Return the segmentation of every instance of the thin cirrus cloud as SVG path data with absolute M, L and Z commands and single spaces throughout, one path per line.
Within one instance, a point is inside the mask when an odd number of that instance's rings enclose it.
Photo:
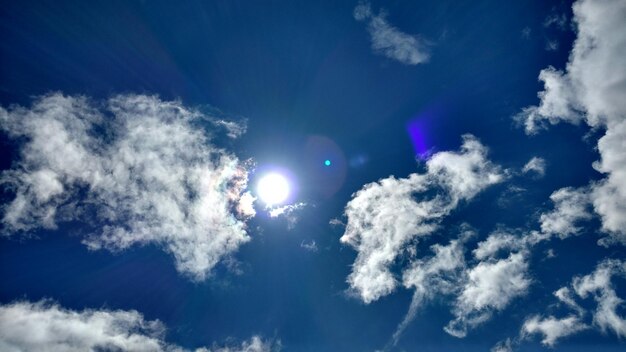
M 599 139 L 597 147 L 601 158 L 592 165 L 596 170 L 606 175 L 603 180 L 590 184 L 589 199 L 596 213 L 600 216 L 603 230 L 610 235 L 600 243 L 607 245 L 614 243 L 626 243 L 626 195 L 626 146 L 623 142 L 626 137 L 626 67 L 623 63 L 626 44 L 626 2 L 618 0 L 595 1 L 580 0 L 573 5 L 574 16 L 573 20 L 577 27 L 577 36 L 565 71 L 560 71 L 550 67 L 541 71 L 539 78 L 544 84 L 544 90 L 538 94 L 540 101 L 539 105 L 526 108 L 515 118 L 524 125 L 527 134 L 535 134 L 549 125 L 563 121 L 575 124 L 585 123 L 591 127 L 605 130 L 604 135 Z
M 88 309 L 80 311 L 69 310 L 49 301 L 30 302 L 26 300 L 0 305 L 0 350 L 8 352 L 29 351 L 71 352 L 76 351 L 119 351 L 181 352 L 192 351 L 165 341 L 165 326 L 158 320 L 148 321 L 138 311 L 108 310 L 98 310 Z M 280 341 L 266 340 L 255 334 L 249 340 L 227 346 L 202 347 L 192 350 L 196 352 L 267 352 L 280 350 Z
M 93 250 L 104 248 L 114 251 L 123 250 L 134 245 L 157 244 L 173 255 L 178 270 L 195 280 L 203 280 L 221 259 L 231 254 L 251 238 L 246 233 L 246 219 L 254 215 L 253 198 L 245 189 L 248 177 L 246 164 L 230 153 L 213 145 L 211 136 L 223 123 L 174 101 L 163 101 L 154 96 L 136 95 L 118 95 L 101 104 L 84 97 L 49 94 L 35 100 L 31 107 L 0 108 L 0 127 L 20 145 L 19 157 L 12 167 L 1 175 L 2 185 L 14 193 L 15 198 L 3 207 L 2 222 L 7 236 L 31 232 L 41 228 L 54 230 L 60 222 L 79 220 L 89 228 L 84 234 L 83 243 Z M 235 136 L 243 130 L 230 123 L 225 125 L 227 134 Z
M 396 28 L 388 22 L 386 13 L 381 11 L 377 14 L 373 13 L 369 2 L 361 2 L 354 8 L 353 15 L 357 21 L 365 21 L 370 35 L 372 48 L 375 52 L 404 64 L 411 65 L 415 65 L 427 62 L 430 57 L 430 53 L 427 42 L 418 36 L 405 33 Z

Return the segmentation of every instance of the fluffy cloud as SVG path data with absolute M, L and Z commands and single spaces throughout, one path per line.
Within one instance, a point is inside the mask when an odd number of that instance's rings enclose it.
M 507 250 L 510 251 L 514 250 L 517 251 L 526 247 L 525 239 L 503 231 L 496 231 L 488 236 L 486 240 L 479 242 L 476 249 L 473 252 L 475 258 L 479 260 L 484 260 L 496 256 L 499 252 Z
M 573 315 L 562 319 L 557 319 L 552 316 L 543 319 L 541 316 L 534 316 L 526 320 L 522 328 L 523 333 L 528 335 L 537 334 L 541 334 L 545 337 L 541 340 L 543 344 L 552 347 L 555 345 L 558 339 L 574 334 L 588 327 L 585 324 L 581 323 L 579 317 Z
M 381 12 L 377 15 L 372 12 L 369 2 L 361 2 L 356 7 L 353 14 L 355 19 L 359 21 L 368 21 L 368 30 L 371 36 L 372 47 L 374 51 L 379 53 L 387 57 L 408 65 L 416 65 L 428 61 L 430 55 L 426 43 L 417 36 L 404 33 L 393 26 L 387 21 L 385 12 Z
M 536 174 L 539 177 L 543 177 L 545 174 L 546 165 L 546 161 L 542 158 L 538 157 L 533 157 L 525 164 L 522 170 L 523 173 L 527 173 L 531 172 Z
M 617 310 L 624 303 L 623 299 L 618 297 L 611 281 L 612 277 L 619 276 L 626 277 L 626 262 L 622 262 L 618 260 L 605 260 L 599 264 L 593 273 L 582 277 L 578 277 L 573 280 L 572 287 L 578 296 L 585 298 L 591 295 L 597 303 L 597 307 L 593 315 L 593 323 L 603 331 L 612 330 L 617 336 L 622 338 L 626 337 L 626 319 L 618 315 Z
M 598 149 L 602 158 L 600 161 L 595 163 L 594 166 L 598 171 L 608 174 L 607 178 L 594 184 L 592 188 L 591 196 L 595 211 L 601 216 L 603 230 L 611 234 L 612 241 L 621 243 L 626 245 L 626 145 L 624 142 L 626 139 L 626 119 L 613 127 L 608 129 L 606 133 L 598 142 Z M 610 243 L 611 241 L 605 241 L 605 243 Z
M 605 259 L 597 265 L 596 269 L 590 274 L 573 278 L 570 286 L 561 288 L 554 293 L 555 297 L 574 312 L 563 318 L 558 318 L 551 315 L 544 317 L 540 314 L 527 317 L 520 331 L 520 336 L 514 339 L 509 339 L 497 345 L 492 351 L 502 346 L 507 347 L 502 351 L 512 351 L 513 347 L 536 334 L 543 335 L 542 343 L 550 347 L 554 347 L 560 339 L 590 328 L 595 327 L 604 333 L 611 331 L 621 338 L 626 337 L 626 320 L 618 314 L 624 302 L 616 293 L 612 280 L 618 276 L 626 279 L 626 262 L 613 259 Z M 587 321 L 587 311 L 577 301 L 593 297 L 596 303 L 596 308 L 592 315 L 593 321 Z
M 353 195 L 353 199 L 346 205 L 345 214 L 347 221 L 345 233 L 341 238 L 342 243 L 348 244 L 357 250 L 358 254 L 348 281 L 353 292 L 367 304 L 394 291 L 397 283 L 389 267 L 407 244 L 414 239 L 431 234 L 438 226 L 439 221 L 457 207 L 459 201 L 469 201 L 479 192 L 489 186 L 500 182 L 504 177 L 499 167 L 493 164 L 486 158 L 487 150 L 476 138 L 465 134 L 460 152 L 442 152 L 434 154 L 426 163 L 427 172 L 423 174 L 414 173 L 405 178 L 390 177 L 367 185 Z
M 562 188 L 551 194 L 550 198 L 554 204 L 554 210 L 544 213 L 540 217 L 541 231 L 547 235 L 556 235 L 562 239 L 566 238 L 573 235 L 577 235 L 581 229 L 576 224 L 581 221 L 590 219 L 592 215 L 589 210 L 589 197 L 585 189 Z
M 546 123 L 554 124 L 564 121 L 576 124 L 583 122 L 594 128 L 603 128 L 607 133 L 598 141 L 598 150 L 602 159 L 593 165 L 598 171 L 608 175 L 603 181 L 591 184 L 590 197 L 595 210 L 601 217 L 603 230 L 611 235 L 610 240 L 604 240 L 605 245 L 611 242 L 626 242 L 626 145 L 622 142 L 626 137 L 626 89 L 626 66 L 622 64 L 626 51 L 626 2 L 619 0 L 603 0 L 599 1 L 581 0 L 573 4 L 574 21 L 577 26 L 577 37 L 564 73 L 551 67 L 541 71 L 539 79 L 544 82 L 545 90 L 539 93 L 540 105 L 526 108 L 517 118 L 524 123 L 527 132 L 531 134 L 546 126 Z
M 17 302 L 0 306 L 0 350 L 9 352 L 30 351 L 98 351 L 103 350 L 183 352 L 187 350 L 179 346 L 170 344 L 164 341 L 165 328 L 158 320 L 146 321 L 141 314 L 135 311 L 126 311 L 92 310 L 74 311 L 65 309 L 56 304 L 41 301 L 36 303 L 26 302 Z M 280 343 L 274 344 L 270 341 L 264 341 L 258 336 L 254 336 L 248 341 L 244 341 L 238 346 L 229 347 L 199 348 L 195 352 L 268 352 L 275 348 L 280 349 Z
M 507 259 L 483 261 L 478 264 L 468 272 L 468 280 L 457 299 L 454 313 L 457 317 L 444 328 L 450 334 L 457 337 L 465 337 L 468 329 L 481 324 L 489 319 L 494 311 L 503 310 L 514 298 L 524 295 L 527 291 L 531 281 L 527 276 L 528 265 L 525 252 L 512 253 Z
M 160 101 L 157 97 L 140 95 L 119 95 L 101 105 L 86 98 L 50 94 L 36 100 L 31 108 L 13 107 L 8 111 L 0 107 L 0 125 L 9 136 L 21 144 L 19 158 L 11 169 L 1 175 L 1 183 L 14 192 L 15 198 L 4 206 L 2 220 L 7 233 L 30 232 L 38 228 L 55 228 L 60 221 L 81 220 L 93 230 L 82 241 L 91 249 L 122 250 L 132 245 L 154 243 L 160 245 L 175 257 L 176 268 L 194 279 L 203 280 L 220 259 L 232 253 L 250 239 L 245 230 L 245 219 L 254 215 L 253 198 L 245 191 L 247 180 L 246 165 L 231 154 L 211 144 L 211 130 L 214 120 L 177 102 Z

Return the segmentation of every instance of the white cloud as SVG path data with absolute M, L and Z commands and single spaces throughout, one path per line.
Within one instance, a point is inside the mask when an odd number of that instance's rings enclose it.
M 496 344 L 490 351 L 491 352 L 511 352 L 513 351 L 513 347 L 516 343 L 516 341 L 514 341 L 509 338 L 507 338 L 507 339 Z
M 547 16 L 543 23 L 544 27 L 547 27 L 554 26 L 562 30 L 566 29 L 568 20 L 566 14 L 564 13 L 559 14 L 557 13 L 552 13 L 551 15 Z
M 394 291 L 397 283 L 389 267 L 408 243 L 413 239 L 431 234 L 438 226 L 438 222 L 455 208 L 459 202 L 469 200 L 485 188 L 501 181 L 504 177 L 499 167 L 494 165 L 486 159 L 487 150 L 475 137 L 465 134 L 460 152 L 442 152 L 434 154 L 426 163 L 427 171 L 424 175 L 415 173 L 405 178 L 398 179 L 392 176 L 366 185 L 353 195 L 353 199 L 346 205 L 345 214 L 347 221 L 345 232 L 341 239 L 342 243 L 348 244 L 357 250 L 358 254 L 348 279 L 349 286 L 357 296 L 367 304 Z
M 608 177 L 597 183 L 592 183 L 590 195 L 595 210 L 601 217 L 603 230 L 610 234 L 610 239 L 603 241 L 604 245 L 613 242 L 626 243 L 626 145 L 622 142 L 626 136 L 626 68 L 623 62 L 626 52 L 626 2 L 619 0 L 604 0 L 600 1 L 580 0 L 573 5 L 574 19 L 578 30 L 576 39 L 565 72 L 550 68 L 541 71 L 539 77 L 545 84 L 544 92 L 539 93 L 540 105 L 526 108 L 517 118 L 525 123 L 527 133 L 535 133 L 548 122 L 552 124 L 564 121 L 576 124 L 583 121 L 592 127 L 605 129 L 606 133 L 598 142 L 598 149 L 602 159 L 593 166 Z
M 268 214 L 273 218 L 280 217 L 284 217 L 287 222 L 287 226 L 288 230 L 292 230 L 296 225 L 299 220 L 299 216 L 298 212 L 308 205 L 303 202 L 297 202 L 299 203 L 292 204 L 271 208 L 269 208 Z
M 459 239 L 453 240 L 446 246 L 436 245 L 430 246 L 435 255 L 425 260 L 418 260 L 411 263 L 410 267 L 405 270 L 403 274 L 403 285 L 407 288 L 414 288 L 414 294 L 408 311 L 403 320 L 399 325 L 393 335 L 390 343 L 389 348 L 396 345 L 401 335 L 409 324 L 415 317 L 419 309 L 427 300 L 431 300 L 437 295 L 450 294 L 456 290 L 460 276 L 464 274 L 465 265 L 463 247 L 464 241 L 471 236 L 471 232 L 467 232 Z
M 585 189 L 562 188 L 552 193 L 550 197 L 555 207 L 552 211 L 541 214 L 540 219 L 541 231 L 547 235 L 556 235 L 562 239 L 579 234 L 581 228 L 575 225 L 582 220 L 589 220 L 592 216 L 589 210 L 589 196 Z
M 241 343 L 233 345 L 220 347 L 214 347 L 211 349 L 204 348 L 195 350 L 197 352 L 262 352 L 281 351 L 281 344 L 279 340 L 275 342 L 268 340 L 264 340 L 259 336 L 255 335 L 247 341 L 242 341 Z
M 626 120 L 608 129 L 606 134 L 598 141 L 598 149 L 602 157 L 601 161 L 594 164 L 594 167 L 599 171 L 608 174 L 607 178 L 593 185 L 591 195 L 595 211 L 601 216 L 603 230 L 607 232 L 611 235 L 610 239 L 616 242 L 620 242 L 626 245 L 626 145 L 623 140 L 626 140 Z M 608 245 L 611 241 L 605 241 Z
M 210 118 L 177 102 L 164 102 L 153 96 L 135 95 L 119 95 L 101 105 L 86 98 L 50 94 L 36 100 L 31 108 L 13 107 L 8 111 L 0 107 L 0 125 L 12 138 L 21 141 L 20 157 L 11 170 L 2 174 L 2 183 L 15 191 L 15 198 L 4 207 L 2 222 L 10 232 L 30 232 L 40 227 L 53 228 L 61 221 L 80 220 L 94 230 L 82 241 L 91 249 L 106 248 L 115 251 L 134 245 L 153 243 L 161 245 L 174 256 L 177 269 L 195 279 L 204 279 L 221 259 L 237 250 L 239 246 L 250 239 L 245 230 L 245 219 L 255 214 L 251 204 L 254 199 L 245 191 L 247 180 L 246 165 L 231 154 L 211 144 Z
M 612 282 L 615 276 L 626 278 L 626 262 L 613 259 L 605 259 L 597 265 L 596 269 L 590 274 L 580 277 L 575 277 L 572 281 L 571 287 L 563 287 L 553 293 L 557 298 L 575 313 L 563 318 L 556 318 L 551 315 L 545 318 L 540 315 L 531 316 L 525 320 L 520 333 L 520 339 L 526 339 L 535 334 L 543 334 L 542 343 L 550 347 L 554 347 L 559 339 L 576 333 L 582 330 L 592 327 L 591 322 L 587 323 L 583 319 L 588 316 L 585 309 L 577 302 L 577 298 L 585 299 L 591 296 L 596 302 L 596 308 L 593 314 L 593 325 L 605 333 L 610 330 L 621 338 L 626 337 L 626 320 L 617 313 L 625 301 L 618 297 Z
M 522 328 L 523 333 L 528 335 L 537 334 L 541 334 L 545 337 L 541 340 L 543 344 L 552 347 L 555 345 L 558 339 L 574 334 L 587 328 L 587 326 L 581 322 L 579 317 L 573 315 L 562 319 L 558 319 L 551 316 L 544 318 L 540 316 L 533 316 L 525 321 Z
M 559 42 L 555 40 L 548 40 L 546 41 L 545 50 L 550 51 L 554 51 L 558 50 L 559 46 Z
M 572 286 L 577 294 L 582 298 L 586 298 L 591 294 L 596 301 L 597 307 L 593 317 L 593 322 L 597 326 L 604 332 L 611 329 L 617 336 L 622 338 L 626 337 L 626 319 L 618 315 L 617 310 L 624 303 L 623 299 L 618 297 L 611 282 L 612 276 L 619 276 L 626 277 L 626 262 L 622 262 L 618 260 L 605 260 L 599 264 L 593 273 L 582 277 L 578 277 L 573 280 Z
M 234 139 L 239 137 L 246 133 L 247 129 L 247 124 L 244 122 L 238 122 L 220 119 L 215 119 L 211 121 L 216 125 L 223 127 L 227 132 L 227 136 Z
M 489 319 L 494 311 L 503 310 L 514 298 L 525 295 L 531 282 L 527 275 L 528 264 L 525 252 L 512 253 L 507 259 L 483 261 L 468 271 L 468 279 L 457 299 L 454 312 L 457 317 L 445 327 L 445 331 L 454 336 L 459 337 L 466 337 L 467 330 L 483 323 Z
M 156 352 L 160 351 L 183 352 L 187 350 L 179 346 L 167 343 L 164 339 L 165 328 L 159 320 L 149 321 L 136 311 L 108 310 L 94 310 L 72 311 L 49 302 L 40 301 L 35 303 L 27 302 L 16 302 L 0 306 L 0 350 L 8 352 L 31 351 L 39 351 L 60 352 L 105 350 L 144 351 Z M 243 341 L 240 345 L 232 347 L 198 348 L 195 352 L 268 352 L 275 348 L 280 349 L 280 343 L 275 344 L 270 341 L 264 341 L 258 336 L 254 336 L 248 341 Z
M 318 247 L 316 241 L 314 240 L 312 240 L 308 242 L 306 242 L 303 240 L 300 245 L 300 247 L 305 249 L 305 250 L 313 252 L 317 252 L 318 251 Z
M 527 173 L 531 172 L 535 173 L 538 177 L 542 177 L 545 175 L 546 163 L 545 159 L 538 157 L 532 157 L 524 166 L 522 170 L 523 173 Z
M 504 250 L 513 251 L 511 250 L 517 251 L 527 247 L 524 239 L 509 233 L 501 231 L 496 231 L 489 236 L 486 240 L 479 242 L 476 249 L 474 249 L 473 253 L 476 259 L 483 260 L 493 257 L 498 253 Z
M 539 75 L 539 80 L 544 82 L 544 91 L 537 94 L 542 103 L 538 106 L 533 106 L 525 108 L 521 113 L 516 116 L 516 119 L 524 124 L 526 133 L 533 134 L 546 127 L 546 121 L 553 125 L 558 123 L 562 120 L 575 124 L 579 124 L 582 119 L 581 115 L 571 106 L 572 94 L 571 88 L 566 76 L 564 76 L 562 72 L 550 67 L 541 71 Z
M 284 215 L 286 216 L 298 210 L 300 210 L 306 206 L 308 204 L 301 202 L 293 204 L 292 204 L 271 208 L 269 209 L 268 214 L 272 217 L 278 217 Z
M 558 298 L 564 304 L 577 312 L 579 316 L 583 315 L 585 311 L 580 305 L 576 303 L 571 290 L 567 287 L 562 287 L 554 292 L 554 296 Z
M 387 57 L 408 65 L 416 65 L 422 63 L 427 62 L 430 56 L 426 42 L 417 36 L 404 33 L 393 26 L 387 21 L 387 15 L 382 11 L 377 15 L 372 12 L 369 2 L 361 2 L 355 8 L 353 14 L 355 19 L 359 21 L 368 21 L 368 30 L 371 36 L 372 46 L 373 50 Z

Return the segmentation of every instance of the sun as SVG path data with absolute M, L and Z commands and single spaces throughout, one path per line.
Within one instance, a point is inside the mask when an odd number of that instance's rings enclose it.
M 269 173 L 260 179 L 257 185 L 257 193 L 259 197 L 266 205 L 271 206 L 280 204 L 288 198 L 290 191 L 289 181 L 283 175 L 276 173 Z

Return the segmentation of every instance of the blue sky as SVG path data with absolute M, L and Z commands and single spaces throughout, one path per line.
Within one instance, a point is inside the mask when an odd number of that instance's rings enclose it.
M 5 1 L 0 10 L 0 219 L 0 351 L 66 350 L 199 351 L 619 351 L 626 335 L 626 146 L 626 64 L 626 3 L 622 0 L 563 1 L 393 2 L 323 1 L 214 2 L 114 1 L 96 3 Z M 278 174 L 286 178 L 291 193 L 277 205 L 260 196 L 279 192 L 274 187 L 258 189 L 267 174 Z

